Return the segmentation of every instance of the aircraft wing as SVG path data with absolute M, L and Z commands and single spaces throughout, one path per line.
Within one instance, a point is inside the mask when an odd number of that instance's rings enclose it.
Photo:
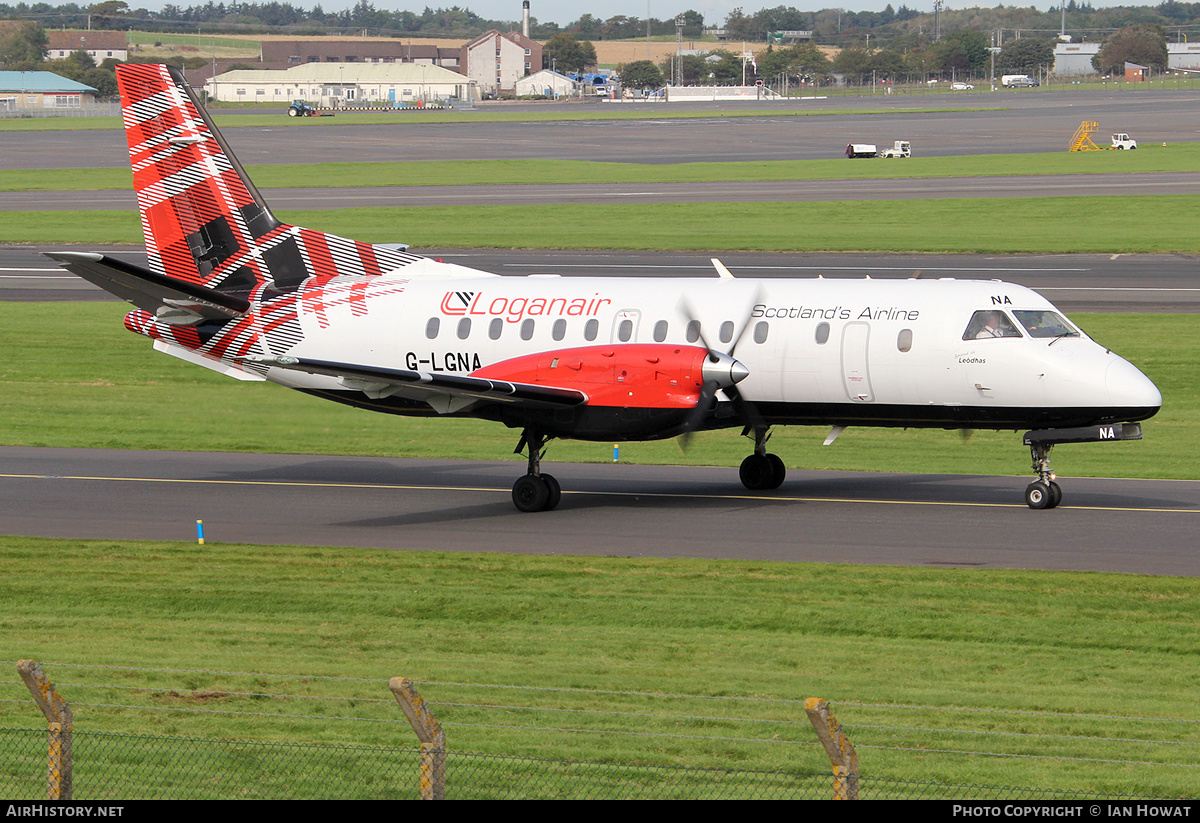
M 56 261 L 64 268 L 132 304 L 155 315 L 160 320 L 171 325 L 192 325 L 208 320 L 226 320 L 239 317 L 249 311 L 251 305 L 247 300 L 200 285 L 162 275 L 129 263 L 97 253 L 63 252 L 45 252 L 46 256 Z
M 374 398 L 396 393 L 418 396 L 442 413 L 457 411 L 478 400 L 510 403 L 542 408 L 566 408 L 588 403 L 588 395 L 581 390 L 461 375 L 393 369 L 355 364 L 283 356 L 271 358 L 246 358 L 266 365 L 340 378 L 347 388 L 363 391 Z

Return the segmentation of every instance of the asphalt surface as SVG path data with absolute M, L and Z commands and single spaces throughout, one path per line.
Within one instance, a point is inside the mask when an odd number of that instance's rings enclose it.
M 509 122 L 426 123 L 410 120 L 347 127 L 328 122 L 272 126 L 224 127 L 222 131 L 243 164 L 334 162 L 398 162 L 422 160 L 557 159 L 658 163 L 839 158 L 849 142 L 889 145 L 896 139 L 909 139 L 919 157 L 1063 151 L 1082 120 L 1099 122 L 1098 142 L 1106 145 L 1110 132 L 1129 132 L 1143 145 L 1200 140 L 1200 121 L 1195 116 L 1196 92 L 1143 90 L 1134 92 L 1006 92 L 909 98 L 880 96 L 787 102 L 774 109 L 764 104 L 678 104 L 672 111 L 711 112 L 712 118 L 555 122 Z M 116 130 L 5 133 L 0 169 L 122 167 L 128 162 L 124 135 Z M 747 105 L 757 110 L 798 112 L 840 110 L 836 116 L 722 117 L 724 113 L 748 111 Z M 914 108 L 989 107 L 985 110 L 917 112 Z M 855 109 L 879 112 L 858 115 Z
M 1060 478 L 1066 495 L 1060 508 L 1050 511 L 1030 511 L 1020 496 L 1029 478 L 793 471 L 779 491 L 750 494 L 739 485 L 736 469 L 545 463 L 563 486 L 564 498 L 556 511 L 521 515 L 511 505 L 511 483 L 524 469 L 521 463 L 277 455 L 0 448 L 0 533 L 73 538 L 196 540 L 196 520 L 203 520 L 206 541 L 369 547 L 385 549 L 835 562 L 949 567 L 1089 570 L 1196 576 L 1200 571 L 1194 536 L 1200 524 L 1200 482 Z

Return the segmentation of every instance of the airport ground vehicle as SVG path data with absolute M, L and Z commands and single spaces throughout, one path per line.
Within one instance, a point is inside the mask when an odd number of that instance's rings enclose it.
M 301 116 L 307 116 L 309 117 L 318 116 L 317 110 L 312 106 L 301 99 L 297 99 L 292 102 L 288 109 L 288 116 L 294 117 Z
M 969 83 L 961 82 L 955 82 L 950 85 L 951 90 L 974 90 L 974 85 Z
M 911 146 L 909 141 L 901 140 L 896 140 L 893 146 L 880 152 L 878 156 L 884 158 L 906 158 L 911 156 Z
M 845 153 L 846 157 L 851 158 L 874 157 L 878 156 L 878 150 L 876 144 L 861 144 L 851 143 L 846 146 Z
M 1133 139 L 1126 133 L 1117 133 L 1112 135 L 1111 144 L 1110 148 L 1117 150 L 1132 150 L 1137 149 L 1137 141 Z

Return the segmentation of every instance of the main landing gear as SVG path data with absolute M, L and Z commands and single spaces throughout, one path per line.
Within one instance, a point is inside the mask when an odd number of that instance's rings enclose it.
M 540 461 L 549 439 L 533 429 L 525 429 L 514 452 L 519 455 L 527 446 L 528 450 L 528 467 L 527 474 L 517 479 L 513 486 L 512 495 L 513 502 L 517 509 L 524 512 L 548 511 L 554 509 L 561 500 L 561 488 L 554 476 L 540 472 Z
M 772 490 L 778 488 L 783 482 L 786 476 L 786 468 L 780 457 L 766 451 L 766 444 L 770 437 L 770 429 L 766 427 L 755 427 L 753 431 L 755 442 L 755 452 L 742 461 L 739 471 L 740 481 L 749 490 Z

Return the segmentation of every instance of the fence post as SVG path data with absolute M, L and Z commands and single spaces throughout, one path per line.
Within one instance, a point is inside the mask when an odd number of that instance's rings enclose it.
M 394 676 L 389 682 L 389 687 L 415 732 L 421 744 L 420 790 L 421 800 L 445 800 L 445 734 L 438 722 L 429 711 L 424 701 L 408 679 Z
M 37 662 L 32 660 L 20 660 L 17 667 L 19 674 L 33 696 L 34 700 L 49 722 L 48 800 L 72 800 L 72 748 L 73 714 L 67 703 L 57 692 L 53 684 L 45 676 Z
M 858 800 L 859 778 L 859 767 L 857 753 L 835 717 L 829 711 L 828 702 L 816 697 L 805 700 L 805 711 L 832 763 L 834 778 L 834 800 Z

